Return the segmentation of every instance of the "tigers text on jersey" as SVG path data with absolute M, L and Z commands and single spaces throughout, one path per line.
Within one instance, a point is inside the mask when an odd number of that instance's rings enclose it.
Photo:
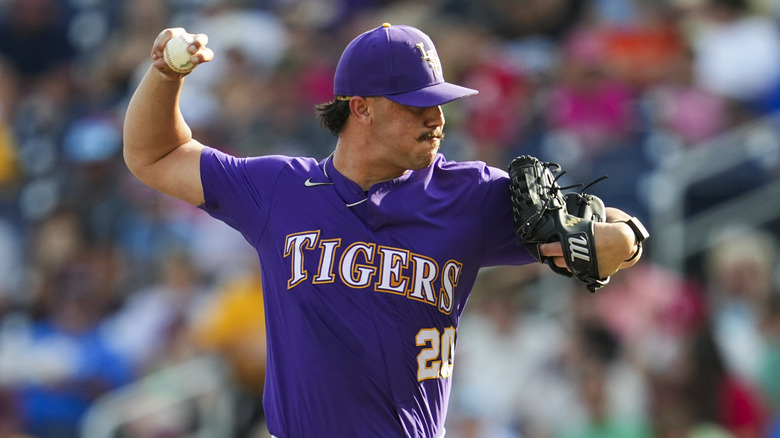
M 478 162 L 448 162 L 440 154 L 429 167 L 374 186 L 367 192 L 335 171 L 331 160 L 277 156 L 237 158 L 207 147 L 201 156 L 201 174 L 206 202 L 201 208 L 240 231 L 257 250 L 262 269 L 268 342 L 268 361 L 264 403 L 270 433 L 281 438 L 316 437 L 400 437 L 433 438 L 444 433 L 458 323 L 479 269 L 484 266 L 527 263 L 533 260 L 514 237 L 507 173 Z

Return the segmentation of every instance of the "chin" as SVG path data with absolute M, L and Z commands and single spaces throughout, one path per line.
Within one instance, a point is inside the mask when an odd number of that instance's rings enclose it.
M 417 170 L 422 169 L 423 169 L 428 167 L 433 163 L 438 152 L 438 148 L 434 148 L 430 153 L 430 154 L 420 161 L 420 165 Z
M 418 170 L 426 168 L 430 166 L 433 162 L 439 151 L 439 140 L 426 144 L 427 148 L 424 150 L 420 150 L 418 155 L 413 158 L 410 162 L 409 170 Z

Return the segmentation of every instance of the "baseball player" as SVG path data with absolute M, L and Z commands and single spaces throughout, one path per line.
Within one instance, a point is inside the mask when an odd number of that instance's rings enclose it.
M 185 30 L 178 28 L 161 31 L 153 46 L 151 66 L 131 99 L 125 119 L 124 156 L 129 169 L 148 186 L 189 202 L 237 229 L 256 250 L 261 261 L 267 330 L 268 361 L 264 403 L 269 431 L 277 438 L 322 437 L 399 437 L 442 438 L 452 378 L 458 324 L 480 267 L 530 263 L 533 259 L 514 234 L 507 173 L 479 162 L 451 162 L 438 153 L 445 123 L 441 105 L 478 92 L 445 81 L 435 47 L 427 35 L 414 27 L 385 24 L 357 36 L 345 49 L 335 72 L 333 102 L 317 106 L 323 125 L 339 137 L 334 152 L 325 159 L 279 156 L 237 158 L 195 141 L 177 106 L 184 76 L 169 69 L 161 58 L 166 41 Z M 609 275 L 636 262 L 639 249 L 633 231 L 622 222 L 630 217 L 618 209 L 608 209 L 608 220 L 595 226 L 600 275 Z M 207 63 L 215 54 L 206 46 L 207 36 L 200 33 L 189 47 L 195 65 Z M 565 267 L 560 243 L 542 244 L 540 252 Z

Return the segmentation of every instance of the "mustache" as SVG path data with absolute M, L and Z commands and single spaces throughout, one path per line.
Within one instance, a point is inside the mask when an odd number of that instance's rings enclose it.
M 431 140 L 433 139 L 437 139 L 441 140 L 444 139 L 445 135 L 441 129 L 437 129 L 435 130 L 430 132 L 419 137 L 418 140 L 423 141 Z

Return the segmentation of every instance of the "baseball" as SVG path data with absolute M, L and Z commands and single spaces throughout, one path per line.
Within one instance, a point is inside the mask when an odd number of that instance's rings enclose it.
M 187 50 L 188 45 L 192 43 L 194 40 L 193 36 L 189 34 L 182 34 L 174 37 L 167 42 L 164 48 L 164 60 L 167 66 L 172 70 L 178 73 L 189 73 L 195 66 L 190 60 L 191 55 Z

